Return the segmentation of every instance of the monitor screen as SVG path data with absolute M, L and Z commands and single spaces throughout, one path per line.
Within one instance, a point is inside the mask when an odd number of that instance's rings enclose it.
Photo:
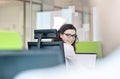
M 37 49 L 35 45 L 36 43 L 34 42 L 29 44 L 31 50 L 17 51 L 0 51 L 0 79 L 12 79 L 14 76 L 23 71 L 33 69 L 45 68 L 59 66 L 57 65 L 65 64 L 65 59 L 63 49 L 61 47 L 62 43 L 51 43 L 47 44 L 49 43 L 44 43 L 44 46 L 41 48 L 37 50 L 33 50 L 36 49 Z

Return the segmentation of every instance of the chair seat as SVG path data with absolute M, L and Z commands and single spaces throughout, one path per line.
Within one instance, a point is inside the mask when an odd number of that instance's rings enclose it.
M 102 54 L 101 45 L 99 41 L 79 41 L 81 42 L 76 42 L 76 53 L 96 53 L 97 57 L 98 58 L 102 58 Z
M 22 50 L 22 41 L 19 33 L 15 32 L 7 31 L 0 31 L 0 50 Z

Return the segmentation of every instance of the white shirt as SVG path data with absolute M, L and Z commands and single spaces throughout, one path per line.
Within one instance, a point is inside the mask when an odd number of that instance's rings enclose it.
M 64 50 L 65 54 L 66 64 L 71 64 L 75 63 L 76 59 L 75 56 L 75 52 L 73 46 L 69 44 L 65 43 L 64 44 Z

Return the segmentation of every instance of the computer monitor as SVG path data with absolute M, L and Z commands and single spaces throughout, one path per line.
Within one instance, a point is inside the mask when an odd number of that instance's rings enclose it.
M 37 47 L 40 48 L 41 48 L 41 43 L 42 41 L 40 40 L 45 39 L 52 39 L 57 37 L 57 29 L 42 29 L 38 30 L 34 30 L 34 38 L 37 39 Z
M 56 38 L 57 37 L 57 29 L 40 29 L 40 30 L 34 30 L 34 38 L 37 39 L 39 38 L 40 34 L 42 39 L 51 39 L 51 38 Z M 42 35 L 41 34 L 42 34 Z
M 64 65 L 65 63 L 65 59 L 64 54 L 63 47 L 61 42 L 47 43 L 43 43 L 42 49 L 41 47 L 39 50 L 36 46 L 36 42 L 33 42 L 29 43 L 29 49 L 31 50 L 19 51 L 0 51 L 0 79 L 11 79 L 16 75 L 21 72 L 26 70 L 35 69 L 45 68 L 58 66 L 60 65 Z

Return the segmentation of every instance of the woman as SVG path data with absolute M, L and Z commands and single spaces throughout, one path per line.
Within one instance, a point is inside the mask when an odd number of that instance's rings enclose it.
M 76 28 L 71 24 L 66 24 L 62 25 L 60 29 L 58 31 L 58 38 L 57 38 L 52 41 L 63 41 L 64 43 L 64 49 L 65 53 L 66 63 L 69 63 L 70 64 L 75 62 L 75 44 L 77 36 L 76 33 Z

